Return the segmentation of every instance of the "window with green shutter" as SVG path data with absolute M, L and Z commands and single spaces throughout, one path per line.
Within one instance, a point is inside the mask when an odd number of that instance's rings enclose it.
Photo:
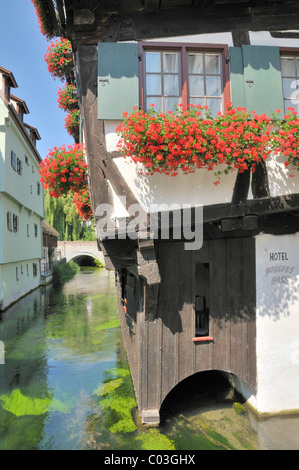
M 134 107 L 139 105 L 139 88 L 138 71 L 139 67 L 138 58 L 138 43 L 110 43 L 100 42 L 98 45 L 98 119 L 113 120 L 122 119 L 124 111 L 131 112 Z
M 271 115 L 277 109 L 283 109 L 283 104 L 282 81 L 280 59 L 280 52 L 278 47 L 268 46 L 257 46 L 245 45 L 241 47 L 234 47 L 230 48 L 230 71 L 231 89 L 233 106 L 245 106 L 249 111 L 254 110 L 258 114 L 264 113 Z

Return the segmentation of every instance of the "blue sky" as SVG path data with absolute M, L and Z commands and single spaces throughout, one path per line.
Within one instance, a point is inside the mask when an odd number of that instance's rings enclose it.
M 12 72 L 19 87 L 12 90 L 12 94 L 24 100 L 29 108 L 30 114 L 24 116 L 24 122 L 37 128 L 42 139 L 37 142 L 37 148 L 42 158 L 46 157 L 48 150 L 56 146 L 74 144 L 73 138 L 69 136 L 64 126 L 65 112 L 58 107 L 57 98 L 58 87 L 62 87 L 63 83 L 59 80 L 55 79 L 49 74 L 44 57 L 49 43 L 40 32 L 35 10 L 30 0 L 1 0 L 0 57 L 0 65 Z

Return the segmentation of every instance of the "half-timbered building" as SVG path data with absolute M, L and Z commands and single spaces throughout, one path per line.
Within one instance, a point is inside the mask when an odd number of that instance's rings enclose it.
M 74 53 L 76 82 L 82 118 L 82 138 L 86 144 L 91 198 L 98 232 L 98 243 L 105 256 L 107 269 L 115 270 L 119 300 L 119 312 L 126 350 L 131 369 L 140 414 L 144 423 L 157 423 L 162 402 L 177 384 L 193 374 L 208 370 L 219 370 L 226 374 L 255 410 L 261 414 L 299 411 L 298 345 L 299 317 L 299 171 L 292 178 L 280 158 L 270 157 L 256 166 L 256 171 L 235 172 L 224 176 L 218 186 L 213 185 L 213 173 L 201 168 L 188 175 L 141 174 L 137 165 L 118 151 L 116 130 L 123 118 L 123 112 L 130 112 L 136 106 L 146 110 L 152 102 L 165 111 L 180 103 L 206 104 L 216 113 L 224 110 L 227 103 L 270 115 L 278 109 L 284 110 L 291 104 L 298 110 L 299 56 L 299 3 L 287 0 L 265 1 L 241 0 L 113 0 L 106 1 L 56 0 L 60 23 L 56 23 L 54 9 L 48 8 L 58 35 L 63 35 L 71 41 Z M 127 231 L 131 204 L 139 204 L 149 223 L 153 207 L 172 206 L 173 221 L 182 221 L 183 205 L 190 207 L 194 233 L 196 228 L 196 214 L 202 218 L 202 242 L 197 249 L 186 249 L 187 236 L 174 236 L 175 222 L 167 237 L 162 236 L 167 223 L 161 210 L 157 219 L 157 237 L 146 237 L 147 224 L 132 232 Z M 103 203 L 112 206 L 110 233 L 102 230 Z

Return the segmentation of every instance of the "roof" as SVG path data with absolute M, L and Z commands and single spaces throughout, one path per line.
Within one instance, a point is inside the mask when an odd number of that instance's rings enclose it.
M 43 231 L 54 236 L 59 237 L 59 233 L 55 228 L 50 225 L 48 221 L 44 220 L 42 222 Z
M 14 95 L 10 94 L 10 99 L 16 102 L 20 105 L 22 106 L 24 111 L 22 111 L 26 114 L 29 114 L 29 110 L 25 101 L 19 98 Z
M 41 140 L 40 134 L 39 133 L 37 129 L 37 128 L 34 127 L 26 123 L 24 123 L 25 128 L 27 128 L 34 133 L 35 133 L 36 137 L 37 140 Z
M 0 72 L 8 77 L 9 77 L 11 83 L 10 84 L 11 87 L 16 88 L 18 87 L 18 85 L 12 72 L 0 66 Z

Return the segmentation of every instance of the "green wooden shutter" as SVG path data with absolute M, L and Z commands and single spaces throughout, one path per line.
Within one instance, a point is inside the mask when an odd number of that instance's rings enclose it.
M 233 106 L 238 107 L 236 106 L 246 107 L 245 92 L 244 79 L 244 75 L 243 56 L 241 47 L 230 47 L 230 73 L 231 91 L 231 95 Z
M 138 44 L 134 43 L 106 43 L 100 42 L 98 45 L 98 119 L 117 120 L 122 118 L 125 111 L 130 113 L 134 107 L 139 105 L 138 56 Z
M 255 46 L 245 45 L 240 48 L 230 48 L 231 68 L 231 78 L 232 100 L 234 106 L 245 106 L 249 111 L 254 110 L 259 114 L 265 113 L 271 115 L 278 108 L 283 110 L 283 98 L 279 48 L 271 46 Z

